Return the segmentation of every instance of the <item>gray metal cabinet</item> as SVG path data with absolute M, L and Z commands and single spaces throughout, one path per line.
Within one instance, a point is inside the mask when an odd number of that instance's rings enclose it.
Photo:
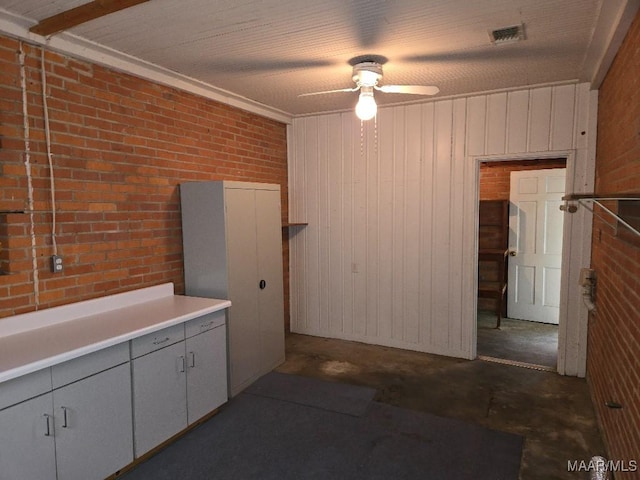
M 4 480 L 56 480 L 55 445 L 54 446 L 52 397 L 50 392 L 0 411 L 0 430 L 2 437 L 2 444 L 0 450 L 0 477 Z
M 56 453 L 58 480 L 99 480 L 105 478 L 130 463 L 133 459 L 130 367 L 129 362 L 53 391 L 55 419 Z
M 135 456 L 139 457 L 167 440 L 227 401 L 225 312 L 215 312 L 134 340 L 131 344 L 134 418 Z
M 0 479 L 5 480 L 22 480 L 27 478 L 35 480 L 56 480 L 55 443 L 53 419 L 52 386 L 50 369 L 47 368 L 0 384 Z
M 101 480 L 133 461 L 133 447 L 130 366 L 128 344 L 121 344 L 20 377 L 0 385 L 0 479 L 5 480 Z
M 51 374 L 57 473 L 57 480 L 101 480 L 133 461 L 133 446 L 130 365 L 129 349 L 127 343 L 122 343 L 51 367 Z
M 240 182 L 216 181 L 181 184 L 183 242 L 186 295 L 231 299 L 232 305 L 228 312 L 229 360 L 230 394 L 235 395 L 258 378 L 284 361 L 284 314 L 280 185 Z
M 228 401 L 227 380 L 226 329 L 224 324 L 203 331 L 189 337 L 189 322 L 185 326 L 187 333 L 187 337 L 185 341 L 187 364 L 187 418 L 190 425 Z M 207 323 L 207 320 L 196 319 L 198 324 Z
M 184 325 L 178 325 L 132 341 L 132 370 L 134 425 L 135 456 L 139 457 L 187 427 L 186 382 L 186 363 L 184 341 Z

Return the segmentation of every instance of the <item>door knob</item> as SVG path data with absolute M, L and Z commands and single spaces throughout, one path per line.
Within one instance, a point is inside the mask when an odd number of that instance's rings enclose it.
M 514 250 L 510 250 L 509 253 L 510 256 L 515 257 L 517 254 L 518 253 Z

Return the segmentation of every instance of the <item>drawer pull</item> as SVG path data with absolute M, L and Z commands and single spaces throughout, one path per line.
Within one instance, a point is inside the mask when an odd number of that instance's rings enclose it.
M 63 421 L 62 428 L 68 428 L 68 416 L 67 412 L 68 408 L 63 406 L 59 407 L 62 409 L 63 413 Z
M 45 436 L 51 436 L 50 421 L 50 415 L 48 414 L 44 414 L 44 416 L 46 420 L 46 431 L 44 435 Z
M 179 359 L 179 372 L 181 373 L 185 372 L 185 358 L 184 356 L 180 356 Z
M 202 329 L 207 329 L 211 327 L 214 323 L 214 321 L 209 321 L 209 322 L 201 324 L 200 327 Z
M 193 352 L 189 352 L 190 362 L 190 367 L 193 368 L 195 367 L 195 353 Z
M 170 339 L 170 337 L 166 337 L 163 339 L 155 339 L 153 342 L 154 345 L 160 345 L 169 341 Z

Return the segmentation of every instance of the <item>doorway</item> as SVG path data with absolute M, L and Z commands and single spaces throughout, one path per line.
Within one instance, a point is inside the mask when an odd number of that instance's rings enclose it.
M 522 209 L 514 209 L 509 200 L 513 193 L 511 178 L 528 177 L 540 175 L 532 171 L 549 171 L 566 168 L 566 158 L 542 158 L 544 159 L 488 160 L 480 162 L 479 201 L 479 235 L 477 321 L 477 351 L 479 358 L 556 370 L 558 351 L 558 321 L 545 321 L 533 315 L 528 319 L 527 308 L 524 313 L 513 306 L 516 291 L 522 295 L 526 292 L 533 299 L 532 289 L 534 277 L 515 273 L 514 266 L 525 257 L 523 247 L 520 257 L 516 248 L 509 244 L 509 235 L 513 243 L 515 213 Z M 506 210 L 502 222 L 497 219 L 501 204 Z M 549 289 L 549 294 L 557 294 L 559 286 Z M 482 222 L 496 226 L 482 228 Z M 521 234 L 524 238 L 527 229 L 522 229 Z M 520 272 L 526 272 L 528 268 L 520 268 Z M 514 312 L 514 318 L 510 318 L 510 310 Z M 520 285 L 515 284 L 516 279 L 520 281 Z M 491 290 L 497 293 L 487 295 Z M 560 197 L 565 192 L 558 192 Z M 488 255 L 488 250 L 494 254 Z

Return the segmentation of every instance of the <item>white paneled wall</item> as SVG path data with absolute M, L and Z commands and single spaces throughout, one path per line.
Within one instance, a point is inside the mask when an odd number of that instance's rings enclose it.
M 482 159 L 537 158 L 560 154 L 569 158 L 570 189 L 576 177 L 592 177 L 593 160 L 587 153 L 587 137 L 595 137 L 595 126 L 589 123 L 595 104 L 587 84 L 547 87 L 379 109 L 377 120 L 362 124 L 352 112 L 296 118 L 290 130 L 290 220 L 308 222 L 308 226 L 291 230 L 291 328 L 294 332 L 352 340 L 466 358 L 475 357 L 475 329 L 478 160 Z M 581 247 L 579 259 L 574 259 L 569 247 L 566 262 L 584 262 L 585 252 Z M 579 344 L 566 357 L 579 356 Z M 567 373 L 580 374 L 579 367 Z M 577 318 L 566 322 L 585 322 Z M 586 182 L 581 188 L 593 188 Z

